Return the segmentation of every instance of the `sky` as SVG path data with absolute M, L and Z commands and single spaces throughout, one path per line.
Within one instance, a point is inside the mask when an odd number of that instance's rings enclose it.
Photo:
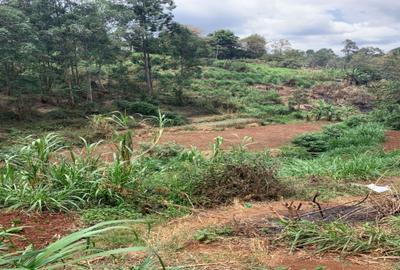
M 340 53 L 343 41 L 349 39 L 355 40 L 360 47 L 369 46 L 379 47 L 387 51 L 394 48 L 400 47 L 400 0 L 175 0 L 177 7 L 174 12 L 176 21 L 199 28 L 204 35 L 219 29 L 229 29 L 235 32 L 238 36 L 243 37 L 256 33 L 264 36 L 267 40 L 288 39 L 292 44 L 294 48 L 303 50 L 310 49 L 331 48 Z

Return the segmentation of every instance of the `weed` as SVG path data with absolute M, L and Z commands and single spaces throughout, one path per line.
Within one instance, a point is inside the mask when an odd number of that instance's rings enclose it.
M 379 250 L 388 254 L 399 254 L 400 250 L 398 244 L 400 241 L 399 237 L 388 232 L 379 227 L 368 223 L 358 228 L 339 222 L 318 224 L 307 221 L 284 221 L 284 229 L 280 238 L 290 242 L 291 251 L 301 248 L 311 247 L 316 249 L 316 252 L 321 253 L 331 251 L 341 252 L 343 254 L 364 253 L 368 253 Z
M 91 239 L 107 232 L 126 228 L 128 224 L 126 221 L 111 221 L 109 222 L 101 223 L 92 227 L 76 232 L 64 237 L 41 250 L 36 250 L 29 246 L 25 251 L 15 252 L 0 251 L 0 267 L 23 269 L 59 269 L 67 267 L 78 267 L 88 261 L 98 258 L 122 254 L 130 252 L 147 251 L 146 247 L 134 247 L 111 250 L 103 250 L 95 248 Z
M 196 233 L 194 237 L 196 241 L 207 244 L 214 242 L 224 237 L 230 236 L 234 233 L 233 232 L 232 228 L 228 227 L 224 227 L 220 228 L 208 228 L 200 230 Z

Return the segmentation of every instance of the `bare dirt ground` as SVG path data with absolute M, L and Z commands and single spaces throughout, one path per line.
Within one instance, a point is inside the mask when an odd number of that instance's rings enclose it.
M 42 248 L 55 241 L 74 230 L 75 230 L 78 219 L 77 216 L 57 213 L 30 214 L 19 212 L 0 212 L 0 229 L 2 228 L 7 229 L 13 227 L 23 227 L 22 231 L 16 235 L 19 235 L 16 237 L 12 238 L 12 244 L 19 250 L 24 249 L 32 244 L 36 248 Z
M 175 143 L 183 146 L 187 148 L 196 147 L 202 151 L 209 151 L 216 138 L 220 136 L 224 138 L 224 142 L 222 148 L 227 149 L 233 146 L 238 145 L 242 142 L 245 137 L 250 137 L 254 140 L 250 143 L 246 144 L 247 148 L 252 151 L 261 151 L 267 148 L 275 149 L 291 142 L 296 137 L 305 133 L 319 131 L 327 123 L 323 122 L 296 123 L 262 126 L 248 126 L 239 129 L 235 128 L 227 128 L 219 131 L 206 129 L 202 130 L 186 131 L 179 129 L 166 129 L 161 137 L 160 144 Z M 111 161 L 116 150 L 115 145 L 111 144 L 101 144 L 96 149 L 95 154 L 101 156 L 102 160 Z M 143 130 L 134 138 L 135 142 L 148 142 L 151 135 L 151 130 Z
M 386 134 L 386 143 L 385 141 L 384 147 L 385 151 L 392 151 L 399 150 L 400 148 L 400 131 L 388 131 Z
M 323 269 L 336 270 L 348 269 L 359 270 L 392 269 L 392 263 L 374 259 L 374 256 L 356 256 L 344 258 L 337 254 L 326 254 L 320 255 L 314 254 L 312 250 L 300 250 L 290 254 L 287 246 L 273 243 L 274 236 L 269 234 L 261 236 L 252 230 L 255 224 L 262 224 L 267 225 L 269 220 L 275 220 L 280 216 L 288 213 L 282 202 L 273 202 L 269 203 L 258 203 L 249 208 L 240 203 L 229 207 L 199 212 L 194 215 L 175 220 L 154 230 L 151 243 L 161 249 L 161 254 L 167 264 L 173 266 L 182 266 L 189 269 L 210 269 L 214 270 L 233 269 L 265 269 L 265 267 L 285 267 L 292 270 L 300 270 L 304 269 L 313 270 L 324 265 Z M 235 232 L 240 232 L 234 236 L 223 237 L 214 242 L 207 244 L 194 240 L 194 236 L 199 230 L 215 226 L 220 228 L 226 225 L 233 226 Z M 356 198 L 341 198 L 334 203 L 346 203 Z M 309 202 L 303 202 L 304 209 L 313 210 Z M 336 205 L 327 202 L 323 207 Z
M 281 124 L 262 126 L 254 125 L 256 126 L 248 125 L 243 128 L 228 128 L 221 130 L 215 130 L 207 128 L 198 130 L 187 131 L 179 129 L 169 129 L 165 130 L 159 144 L 175 143 L 183 146 L 189 148 L 193 146 L 202 151 L 209 151 L 216 138 L 220 136 L 224 138 L 223 148 L 226 149 L 241 143 L 245 137 L 250 137 L 254 140 L 246 146 L 250 151 L 261 151 L 267 148 L 274 149 L 281 147 L 289 143 L 296 137 L 302 134 L 312 132 L 316 132 L 321 130 L 323 126 L 329 124 L 325 122 L 300 122 L 302 123 Z M 400 149 L 400 131 L 388 131 L 386 134 L 386 140 L 384 144 L 385 151 L 394 151 Z M 102 144 L 96 149 L 96 153 L 105 160 L 111 161 L 116 147 L 112 144 Z M 147 142 L 152 133 L 148 130 L 143 130 L 140 134 L 135 137 L 135 142 Z
M 262 150 L 266 148 L 277 148 L 290 142 L 294 138 L 299 135 L 309 132 L 319 131 L 325 123 L 315 122 L 311 123 L 297 123 L 281 125 L 276 125 L 262 126 L 239 129 L 231 128 L 220 131 L 210 131 L 166 132 L 161 139 L 161 143 L 175 142 L 186 147 L 194 146 L 201 150 L 209 150 L 211 145 L 215 140 L 219 136 L 224 138 L 224 147 L 227 148 L 241 143 L 244 137 L 252 137 L 254 141 L 248 147 L 249 150 Z

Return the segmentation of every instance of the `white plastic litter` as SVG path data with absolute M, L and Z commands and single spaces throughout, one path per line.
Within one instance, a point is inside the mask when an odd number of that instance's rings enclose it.
M 374 184 L 369 184 L 371 185 L 367 185 L 366 187 L 373 191 L 378 193 L 382 193 L 391 191 L 390 187 L 388 186 L 378 186 Z

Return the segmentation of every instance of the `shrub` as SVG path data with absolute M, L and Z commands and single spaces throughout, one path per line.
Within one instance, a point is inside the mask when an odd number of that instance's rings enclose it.
M 57 110 L 50 111 L 45 114 L 46 119 L 63 120 L 70 118 L 74 118 L 83 117 L 85 116 L 85 112 L 67 110 L 65 109 L 55 109 Z
M 353 128 L 343 128 L 341 132 L 338 132 L 337 136 L 333 136 L 329 137 L 329 148 L 331 149 L 348 147 L 365 146 L 373 146 L 378 144 L 384 142 L 385 138 L 385 131 L 383 126 L 379 124 L 373 123 L 364 124 Z M 323 132 L 327 135 L 327 129 Z
M 328 103 L 323 100 L 320 100 L 318 104 L 314 106 L 312 110 L 309 115 L 309 117 L 313 118 L 317 121 L 321 120 L 334 121 L 342 121 L 355 114 L 355 109 L 351 107 L 341 106 L 336 106 L 332 104 Z
M 244 62 L 234 61 L 226 61 L 228 60 L 223 61 L 217 60 L 219 61 L 214 61 L 213 66 L 215 67 L 224 69 L 235 72 L 247 72 L 251 71 L 250 67 L 245 63 Z
M 304 148 L 310 153 L 315 155 L 324 152 L 328 150 L 328 146 L 327 137 L 323 134 L 317 133 L 313 133 L 315 134 L 308 134 L 302 135 L 293 140 L 293 144 Z
M 385 125 L 390 128 L 397 130 L 400 130 L 400 105 L 396 104 L 391 104 L 393 105 L 387 105 L 381 106 L 373 111 L 371 114 L 371 118 L 375 121 L 379 122 Z
M 150 150 L 147 154 L 154 158 L 158 158 L 159 159 L 176 157 L 180 155 L 183 151 L 184 150 L 183 146 L 179 145 L 175 143 L 168 143 L 170 144 L 157 145 L 154 147 L 150 149 L 151 146 L 148 144 L 141 144 L 141 148 L 145 151 Z
M 168 126 L 177 126 L 184 125 L 189 123 L 189 120 L 185 117 L 176 113 L 171 112 L 168 112 L 164 113 L 164 114 L 166 118 L 166 122 L 165 125 Z
M 134 102 L 124 101 L 119 100 L 114 102 L 115 106 L 120 110 L 129 114 L 137 114 L 141 115 L 145 117 L 159 117 L 159 108 L 153 104 L 141 101 Z M 167 120 L 165 124 L 167 126 L 173 126 L 182 125 L 188 123 L 188 119 L 183 116 L 176 113 L 171 112 L 167 112 L 162 114 L 164 114 Z M 150 118 L 150 122 L 157 124 L 158 120 Z
M 325 127 L 322 133 L 315 133 L 302 135 L 293 140 L 294 145 L 305 148 L 310 153 L 314 155 L 340 148 L 365 146 L 375 146 L 384 141 L 385 137 L 384 129 L 382 125 L 374 123 L 360 124 L 359 126 L 351 127 L 347 125 L 355 125 L 354 119 L 349 122 L 346 122 Z
M 366 124 L 372 120 L 369 116 L 364 114 L 359 114 L 361 115 L 357 115 L 351 116 L 344 121 L 343 120 L 343 124 L 349 127 L 354 127 L 362 125 L 362 124 Z
M 144 116 L 154 116 L 158 115 L 158 107 L 150 103 L 138 101 L 137 102 L 133 102 L 122 100 L 116 100 L 115 102 L 114 100 L 114 104 L 118 109 L 119 110 L 125 112 L 129 114 L 140 114 Z
M 202 198 L 201 205 L 210 206 L 229 203 L 236 198 L 244 200 L 254 200 L 275 199 L 284 194 L 287 195 L 289 190 L 276 178 L 276 167 L 273 161 L 267 153 L 250 153 L 243 150 L 233 150 L 229 152 L 225 152 L 213 151 L 216 155 L 204 170 L 200 180 L 197 184 L 194 194 Z

